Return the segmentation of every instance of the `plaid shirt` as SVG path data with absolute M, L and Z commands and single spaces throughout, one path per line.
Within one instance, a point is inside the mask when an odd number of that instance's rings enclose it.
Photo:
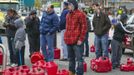
M 82 12 L 80 10 L 76 10 L 74 11 L 69 13 L 66 18 L 66 30 L 64 36 L 65 43 L 69 45 L 76 44 L 78 40 L 82 42 L 84 41 L 87 30 L 87 24 L 86 15 Z

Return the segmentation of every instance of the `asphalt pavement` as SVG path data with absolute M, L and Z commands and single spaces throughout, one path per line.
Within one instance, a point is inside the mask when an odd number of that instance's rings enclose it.
M 116 69 L 111 71 L 112 72 L 104 73 L 97 73 L 91 70 L 90 67 L 90 60 L 94 58 L 95 58 L 95 53 L 90 53 L 89 57 L 85 58 L 85 60 L 88 66 L 88 71 L 83 75 L 134 75 L 134 72 L 121 72 L 120 69 Z M 28 42 L 26 39 L 26 44 L 25 55 L 25 59 L 26 65 L 32 66 L 31 65 L 29 57 L 29 47 Z M 60 61 L 56 59 L 55 61 L 58 65 L 60 70 L 61 69 L 68 69 L 68 61 Z M 122 58 L 121 62 L 124 63 L 125 63 L 127 58 L 130 57 L 131 57 L 132 51 L 130 50 L 126 50 L 125 54 L 126 52 L 126 54 L 122 56 Z M 60 48 L 62 47 L 60 46 L 61 44 L 61 40 L 60 33 L 57 33 L 57 47 Z M 93 43 L 94 41 L 94 35 L 95 34 L 91 33 L 90 32 L 89 39 L 90 47 Z M 8 50 L 7 39 L 6 37 L 2 37 L 3 42 L 7 50 Z M 9 56 L 9 51 L 8 54 Z M 7 58 L 9 59 L 9 57 Z M 9 62 L 9 60 L 7 61 Z M 62 54 L 61 55 L 62 57 Z

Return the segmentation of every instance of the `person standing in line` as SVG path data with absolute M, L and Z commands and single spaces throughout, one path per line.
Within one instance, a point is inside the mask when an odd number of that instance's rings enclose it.
M 40 50 L 40 33 L 39 29 L 40 23 L 39 17 L 36 16 L 37 13 L 36 10 L 32 10 L 29 15 L 30 16 L 26 17 L 25 22 L 26 27 L 26 31 L 28 34 L 28 38 L 30 49 L 29 48 L 30 55 L 28 56 L 32 57 L 30 56 L 35 52 L 39 52 Z
M 87 31 L 87 24 L 86 15 L 78 9 L 78 3 L 74 0 L 70 0 L 68 1 L 69 3 L 69 8 L 70 12 L 68 14 L 66 18 L 66 28 L 64 36 L 65 43 L 67 44 L 68 53 L 69 63 L 69 75 L 75 75 L 75 72 L 78 75 L 82 75 L 84 74 L 83 63 L 84 62 L 83 58 L 83 54 L 82 45 L 85 39 L 85 38 Z M 78 62 L 77 65 L 77 70 L 76 67 L 76 61 Z
M 64 41 L 64 35 L 66 27 L 66 15 L 68 14 L 69 10 L 68 9 L 68 5 L 69 3 L 68 2 L 64 2 L 64 8 L 61 14 L 60 19 L 60 27 L 61 33 L 61 37 L 62 41 L 61 39 L 61 44 L 63 52 L 63 56 L 61 60 L 62 61 L 67 61 L 68 59 L 68 54 L 67 47 Z
M 54 5 L 48 5 L 47 7 L 47 11 L 44 11 L 43 14 L 41 21 L 40 28 L 40 41 L 41 49 L 45 58 L 46 61 L 49 62 L 54 60 L 54 35 L 58 29 L 59 25 L 59 19 L 57 15 L 54 10 Z M 48 50 L 47 48 L 48 45 Z
M 119 68 L 120 67 L 120 63 L 122 54 L 122 43 L 125 36 L 125 34 L 130 34 L 134 33 L 134 31 L 129 31 L 125 29 L 127 28 L 125 28 L 128 17 L 126 14 L 122 14 L 120 18 L 120 19 L 119 23 L 115 26 L 115 32 L 114 30 L 113 40 L 111 41 L 112 55 L 111 62 L 112 60 L 112 65 L 113 69 Z
M 17 29 L 14 40 L 15 45 L 14 43 L 15 47 L 15 51 L 16 49 L 15 53 L 16 51 L 16 57 L 18 66 L 25 65 L 25 57 L 24 59 L 25 51 L 25 47 L 26 33 L 24 27 L 24 23 L 22 19 L 19 19 L 15 20 L 15 25 Z
M 95 3 L 93 5 L 94 11 L 95 9 L 95 14 L 93 20 L 93 24 L 95 36 L 95 41 L 94 41 L 96 52 L 96 58 L 98 58 L 102 56 L 107 57 L 109 57 L 108 46 L 108 32 L 111 26 L 111 24 L 109 18 L 105 13 L 101 11 L 99 4 Z
M 14 39 L 17 28 L 15 26 L 14 21 L 19 18 L 20 18 L 20 17 L 14 9 L 8 9 L 7 11 L 7 15 L 6 15 L 4 24 L 3 25 L 6 29 L 6 33 L 8 40 L 8 44 L 10 56 L 10 66 L 16 66 L 16 62 L 17 63 L 15 58 L 16 56 L 14 50 Z
M 88 39 L 89 37 L 89 33 L 91 30 L 91 25 L 90 21 L 88 17 L 88 12 L 84 10 L 83 12 L 85 13 L 87 21 L 88 31 L 87 31 L 84 43 L 83 48 L 84 52 L 84 56 L 87 57 L 89 57 L 89 43 Z M 85 46 L 86 49 L 84 49 L 84 44 Z

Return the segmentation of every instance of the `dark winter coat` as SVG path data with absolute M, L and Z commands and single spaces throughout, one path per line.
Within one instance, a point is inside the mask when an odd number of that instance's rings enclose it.
M 98 36 L 102 36 L 107 33 L 108 33 L 109 29 L 110 29 L 111 25 L 110 21 L 107 15 L 101 12 L 100 11 L 99 17 L 96 13 L 94 16 L 93 21 L 94 33 Z
M 54 33 L 58 30 L 59 26 L 59 19 L 55 12 L 54 11 L 50 13 L 44 12 L 41 20 L 40 30 L 40 34 L 41 34 L 45 35 L 49 33 L 49 34 L 53 34 Z
M 40 21 L 38 17 L 36 17 L 32 19 L 29 18 L 31 17 L 28 17 L 25 19 L 26 31 L 28 34 L 28 35 L 33 36 L 38 36 L 40 33 L 39 29 L 40 23 Z

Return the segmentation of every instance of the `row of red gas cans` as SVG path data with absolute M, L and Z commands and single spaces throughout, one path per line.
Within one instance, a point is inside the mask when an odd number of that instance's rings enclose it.
M 69 71 L 65 69 L 61 70 L 58 70 L 58 67 L 56 63 L 52 62 L 38 61 L 37 63 L 33 64 L 33 66 L 31 70 L 28 66 L 24 65 L 19 67 L 14 67 L 7 69 L 3 71 L 3 75 L 69 75 Z

